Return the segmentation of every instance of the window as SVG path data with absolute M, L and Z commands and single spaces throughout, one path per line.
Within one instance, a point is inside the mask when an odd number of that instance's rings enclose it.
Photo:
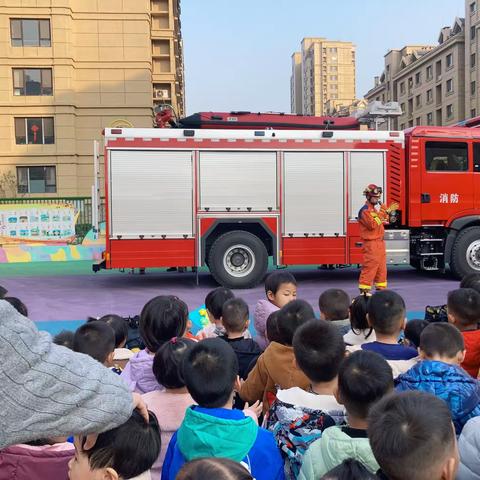
M 448 93 L 452 93 L 453 91 L 453 79 L 448 79 L 446 83 L 446 92 Z
M 476 35 L 476 28 L 475 26 L 471 26 L 470 29 L 470 39 L 473 40 L 475 39 Z
M 473 68 L 476 66 L 476 54 L 474 53 L 470 55 L 470 67 Z
M 426 68 L 426 75 L 427 81 L 432 79 L 433 77 L 433 68 L 431 65 Z
M 405 103 L 403 103 L 400 105 L 402 113 L 405 113 Z
M 338 99 L 338 98 L 337 94 L 331 94 L 330 97 L 333 101 L 334 100 Z
M 474 96 L 476 93 L 476 81 L 472 81 L 470 87 L 470 91 L 472 96 Z
M 10 19 L 11 33 L 11 42 L 12 46 L 30 46 L 51 47 L 50 19 Z
M 447 118 L 449 118 L 453 116 L 453 106 L 452 104 L 448 104 L 446 108 L 446 112 Z
M 338 79 L 336 75 L 332 76 L 330 76 L 330 81 L 337 81 Z
M 56 166 L 31 166 L 29 167 L 17 167 L 17 187 L 18 193 L 56 193 Z
M 433 100 L 433 93 L 432 89 L 428 89 L 426 93 L 426 98 L 427 104 L 432 102 Z
M 473 118 L 476 116 L 476 110 L 474 107 L 472 110 L 471 108 L 470 117 Z
M 338 85 L 336 84 L 331 84 L 330 86 L 330 90 L 334 90 L 334 91 L 338 89 Z
M 433 125 L 433 113 L 431 112 L 427 114 L 427 125 Z
M 415 103 L 416 107 L 420 107 L 421 105 L 421 95 L 417 95 L 415 99 Z
M 446 67 L 447 69 L 452 67 L 453 65 L 453 54 L 448 54 L 446 57 Z
M 15 130 L 16 144 L 54 144 L 54 120 L 50 117 L 40 118 L 15 118 Z
M 436 77 L 437 81 L 441 76 L 442 70 L 442 63 L 440 59 L 439 61 L 437 61 L 435 65 L 436 73 Z
M 474 14 L 476 11 L 476 2 L 472 2 L 471 4 L 470 2 L 469 8 L 470 14 Z
M 329 52 L 332 53 L 337 53 L 337 47 L 331 47 L 330 49 L 329 47 Z
M 415 75 L 415 84 L 418 85 L 421 83 L 421 72 L 417 72 Z
M 468 150 L 467 143 L 455 142 L 426 142 L 426 167 L 427 171 L 468 171 Z
M 336 73 L 338 71 L 338 67 L 336 66 L 330 66 L 330 72 L 332 73 Z
M 52 95 L 53 91 L 52 86 L 52 69 L 13 69 L 13 86 L 14 90 L 13 92 L 15 96 L 29 96 Z
M 400 92 L 401 94 L 405 94 L 405 82 L 401 82 L 400 85 Z
M 405 130 L 405 124 L 403 123 L 401 124 L 400 125 L 400 130 Z
M 417 126 L 421 125 L 421 117 L 417 117 L 416 120 L 416 124 Z

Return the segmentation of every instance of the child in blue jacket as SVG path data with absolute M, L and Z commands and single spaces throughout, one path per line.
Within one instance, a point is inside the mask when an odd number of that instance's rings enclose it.
M 259 427 L 253 419 L 246 416 L 242 411 L 232 409 L 235 385 L 238 378 L 238 360 L 231 346 L 222 339 L 214 338 L 202 341 L 195 345 L 187 355 L 184 361 L 183 373 L 185 383 L 190 394 L 198 405 L 187 409 L 183 423 L 171 439 L 162 469 L 162 480 L 173 480 L 185 462 L 204 457 L 218 457 L 227 458 L 244 464 L 256 480 L 284 480 L 284 467 L 282 459 L 272 434 L 266 430 Z
M 396 379 L 396 391 L 418 390 L 430 393 L 444 400 L 450 408 L 453 423 L 457 434 L 461 432 L 462 428 L 469 419 L 480 415 L 480 382 L 467 374 L 460 366 L 465 356 L 465 349 L 462 334 L 456 327 L 447 323 L 432 323 L 421 332 L 419 350 L 422 360 Z

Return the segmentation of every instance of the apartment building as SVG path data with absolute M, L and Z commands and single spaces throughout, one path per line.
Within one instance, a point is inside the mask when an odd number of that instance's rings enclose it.
M 465 96 L 465 112 L 466 116 L 471 118 L 480 115 L 480 98 L 478 92 L 480 85 L 480 71 L 477 64 L 480 59 L 479 35 L 480 23 L 480 7 L 479 0 L 465 0 L 465 82 L 464 86 Z
M 302 39 L 301 52 L 295 52 L 292 57 L 291 96 L 292 113 L 322 116 L 326 114 L 326 103 L 330 100 L 349 105 L 355 100 L 355 46 L 350 42 L 333 41 L 322 38 L 309 38 Z M 301 109 L 299 102 L 298 98 L 302 98 Z
M 178 0 L 137 0 L 133 2 L 117 2 L 98 0 L 4 0 L 0 8 L 0 154 L 0 197 L 85 196 L 90 195 L 93 178 L 93 139 L 101 140 L 102 128 L 119 126 L 152 127 L 153 107 L 159 102 L 172 103 L 179 114 L 183 114 L 183 71 Z
M 380 77 L 375 77 L 375 83 L 373 88 L 365 94 L 365 99 L 369 101 L 377 100 L 384 102 L 394 101 L 399 103 L 403 113 L 400 117 L 393 119 L 393 128 L 403 129 L 417 125 L 451 125 L 465 119 L 465 21 L 461 18 L 456 18 L 452 26 L 442 28 L 436 46 L 420 45 L 412 45 L 406 46 L 400 50 L 390 50 L 385 56 L 385 69 Z

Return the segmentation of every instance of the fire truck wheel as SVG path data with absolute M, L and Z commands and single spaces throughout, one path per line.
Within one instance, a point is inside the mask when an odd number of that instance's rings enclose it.
M 224 234 L 215 240 L 210 250 L 208 257 L 208 262 L 210 271 L 217 282 L 221 285 L 230 288 L 250 288 L 255 286 L 262 281 L 267 270 L 268 264 L 268 254 L 264 244 L 259 238 L 251 233 L 243 231 L 233 231 Z
M 458 278 L 462 278 L 466 275 L 472 273 L 480 273 L 480 227 L 470 227 L 460 232 L 455 241 L 452 252 L 450 266 L 452 273 Z

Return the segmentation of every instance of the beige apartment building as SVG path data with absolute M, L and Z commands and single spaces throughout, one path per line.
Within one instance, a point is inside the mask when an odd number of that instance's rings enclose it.
M 93 139 L 101 140 L 102 128 L 118 126 L 152 127 L 153 107 L 160 102 L 171 103 L 179 115 L 183 115 L 183 67 L 178 0 L 140 0 L 132 1 L 100 0 L 3 0 L 0 10 L 0 197 L 73 196 L 89 196 L 93 180 Z
M 355 100 L 355 46 L 350 42 L 331 41 L 324 38 L 303 38 L 301 45 L 301 52 L 295 52 L 292 57 L 291 94 L 291 109 L 292 113 L 321 116 L 326 114 L 326 104 L 330 101 L 336 101 L 340 104 L 349 105 Z
M 478 65 L 480 58 L 480 50 L 479 46 L 480 36 L 480 5 L 479 0 L 465 0 L 465 82 L 464 86 L 465 94 L 465 112 L 467 117 L 474 117 L 480 114 L 480 98 L 478 91 L 480 84 L 480 71 Z
M 365 96 L 366 101 L 399 102 L 403 114 L 393 120 L 393 128 L 402 130 L 417 125 L 451 125 L 465 119 L 465 24 L 464 19 L 456 18 L 452 26 L 442 28 L 440 32 L 437 45 L 410 45 L 398 50 L 390 50 L 385 56 L 385 69 L 380 77 L 375 77 L 375 85 Z

